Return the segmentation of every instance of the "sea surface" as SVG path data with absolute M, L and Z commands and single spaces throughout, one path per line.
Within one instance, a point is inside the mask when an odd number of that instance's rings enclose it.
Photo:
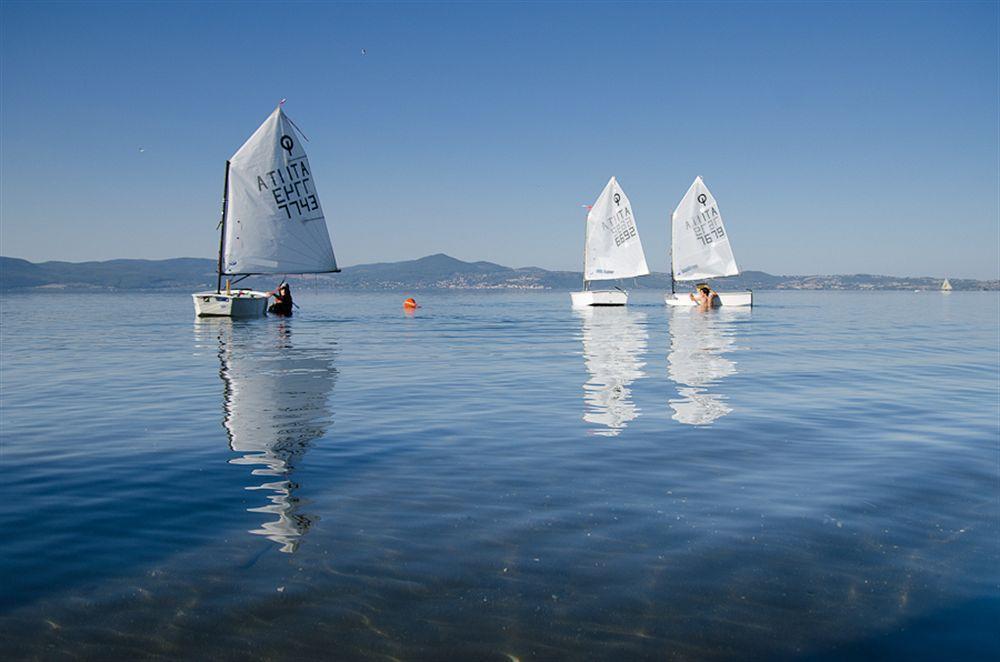
M 997 293 L 758 292 L 754 309 L 668 309 L 655 291 L 636 291 L 628 309 L 571 310 L 568 293 L 318 293 L 303 289 L 294 319 L 196 320 L 189 294 L 4 294 L 1 301 L 0 659 L 381 659 L 545 660 L 556 659 L 998 659 L 1000 646 L 1000 298 Z M 423 307 L 407 316 L 400 302 L 413 294 Z

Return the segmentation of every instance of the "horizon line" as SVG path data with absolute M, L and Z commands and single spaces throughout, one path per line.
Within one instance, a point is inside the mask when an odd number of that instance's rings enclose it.
M 993 278 L 979 278 L 948 275 L 944 276 L 928 275 L 904 275 L 869 272 L 836 273 L 788 274 L 778 274 L 760 269 L 742 269 L 739 275 L 751 272 L 761 273 L 775 277 L 845 276 L 866 276 L 900 278 L 931 278 L 980 281 L 1000 281 L 1000 272 Z M 440 252 L 413 258 L 391 261 L 365 262 L 341 266 L 337 264 L 342 269 L 383 264 L 396 264 L 404 262 L 413 262 L 432 257 L 443 256 L 467 264 L 485 262 L 509 269 L 517 270 L 524 269 L 538 269 L 552 273 L 582 273 L 582 270 L 556 269 L 532 265 L 512 267 L 488 260 L 466 260 Z M 53 262 L 72 264 L 102 263 L 122 261 L 164 262 L 176 260 L 202 260 L 217 262 L 217 257 L 178 256 L 169 258 L 148 258 L 126 257 L 74 261 L 70 260 L 51 259 L 37 262 L 24 258 L 0 254 L 0 259 L 9 259 L 20 260 L 37 265 Z M 668 275 L 669 271 L 651 271 L 649 275 L 661 274 Z

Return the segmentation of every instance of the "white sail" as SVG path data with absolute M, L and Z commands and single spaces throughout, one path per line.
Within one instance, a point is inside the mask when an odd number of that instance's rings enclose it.
M 739 271 L 716 201 L 699 175 L 694 181 L 672 215 L 672 268 L 674 279 L 678 281 L 689 281 L 736 275 Z
M 945 278 L 943 282 L 941 288 L 942 291 L 952 291 L 953 287 L 950 282 L 949 279 Z
M 330 272 L 338 269 L 312 171 L 299 134 L 279 106 L 232 157 L 228 169 L 227 193 L 222 262 L 222 274 L 274 274 Z
M 616 180 L 612 177 L 588 214 L 585 244 L 585 280 L 590 281 L 635 277 L 650 274 L 636 227 L 630 203 Z

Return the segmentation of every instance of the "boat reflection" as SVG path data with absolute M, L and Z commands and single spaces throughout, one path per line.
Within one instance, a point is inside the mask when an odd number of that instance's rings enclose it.
M 733 411 L 724 395 L 710 392 L 708 387 L 737 372 L 736 363 L 725 356 L 735 349 L 734 343 L 739 322 L 749 319 L 751 312 L 749 308 L 735 307 L 703 311 L 696 308 L 668 306 L 670 347 L 667 359 L 669 378 L 678 385 L 678 398 L 668 401 L 674 412 L 672 419 L 691 425 L 707 425 Z
M 583 386 L 585 406 L 584 421 L 599 426 L 591 431 L 596 435 L 615 436 L 639 415 L 640 411 L 631 399 L 630 384 L 644 375 L 644 357 L 648 342 L 645 313 L 631 311 L 625 307 L 591 308 L 575 309 L 582 322 L 583 355 L 590 378 Z
M 247 510 L 272 517 L 250 532 L 265 537 L 278 544 L 281 552 L 295 552 L 301 539 L 316 518 L 300 511 L 301 502 L 295 493 L 298 486 L 291 478 L 297 464 L 315 441 L 323 437 L 333 422 L 329 400 L 337 375 L 333 362 L 335 350 L 300 347 L 293 344 L 293 325 L 292 321 L 272 322 L 236 321 L 226 318 L 197 321 L 201 334 L 212 333 L 217 337 L 223 393 L 223 425 L 227 432 L 231 449 L 241 456 L 231 459 L 229 463 L 254 467 L 252 475 L 265 481 L 247 489 L 265 491 L 267 504 Z

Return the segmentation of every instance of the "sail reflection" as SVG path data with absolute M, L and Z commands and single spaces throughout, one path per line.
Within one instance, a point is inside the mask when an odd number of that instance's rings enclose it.
M 720 308 L 705 312 L 693 307 L 680 307 L 668 306 L 670 347 L 667 359 L 669 376 L 677 385 L 678 398 L 668 401 L 674 412 L 672 418 L 682 423 L 693 425 L 707 425 L 732 411 L 724 395 L 710 392 L 708 388 L 721 380 L 736 373 L 736 363 L 725 356 L 735 349 L 734 343 L 738 321 L 749 319 L 751 309 L 742 307 Z
M 630 384 L 643 376 L 644 358 L 648 341 L 645 313 L 634 312 L 625 307 L 575 309 L 575 313 L 582 319 L 583 356 L 590 378 L 584 385 L 585 412 L 583 418 L 586 422 L 601 426 L 592 430 L 595 435 L 616 436 L 633 420 L 639 416 L 640 411 L 631 400 Z
M 231 449 L 241 456 L 231 459 L 229 463 L 253 467 L 252 475 L 264 481 L 247 489 L 266 493 L 266 504 L 247 510 L 268 515 L 268 519 L 250 533 L 264 536 L 279 545 L 281 552 L 295 552 L 301 539 L 316 518 L 300 511 L 301 502 L 294 492 L 300 486 L 291 479 L 297 464 L 315 441 L 323 437 L 333 421 L 329 400 L 337 375 L 333 362 L 335 350 L 298 347 L 293 343 L 292 322 L 268 323 L 243 322 L 220 318 L 196 323 L 202 333 L 211 332 L 217 336 L 221 378 L 223 382 L 223 421 Z

